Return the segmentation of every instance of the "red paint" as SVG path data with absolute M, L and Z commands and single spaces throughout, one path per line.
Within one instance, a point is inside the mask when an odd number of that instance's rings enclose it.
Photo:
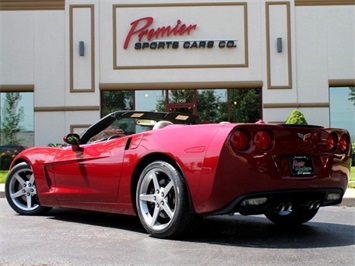
M 58 206 L 134 215 L 135 181 L 134 173 L 138 176 L 142 170 L 138 164 L 142 162 L 148 163 L 145 158 L 153 154 L 162 154 L 177 164 L 186 182 L 190 197 L 192 209 L 200 215 L 218 212 L 232 202 L 250 193 L 298 190 L 326 189 L 331 188 L 345 191 L 349 173 L 345 165 L 350 156 L 349 142 L 343 153 L 331 152 L 327 150 L 327 137 L 331 135 L 342 136 L 346 140 L 350 139 L 346 130 L 305 127 L 277 126 L 279 125 L 263 124 L 209 124 L 185 126 L 170 126 L 160 130 L 149 131 L 101 142 L 80 145 L 80 149 L 76 150 L 71 147 L 57 148 L 44 147 L 25 150 L 17 156 L 14 162 L 27 161 L 32 167 L 36 181 L 38 197 L 42 206 Z M 237 150 L 231 146 L 236 132 L 247 132 L 251 140 L 260 130 L 272 133 L 274 144 L 266 151 L 257 146 L 252 140 L 245 149 Z M 304 154 L 312 158 L 315 175 L 303 178 L 290 176 L 289 159 L 293 156 Z M 309 142 L 305 142 L 298 135 L 310 134 Z M 162 160 L 152 156 L 149 160 Z
M 173 26 L 163 26 L 156 28 L 150 27 L 154 21 L 153 17 L 146 17 L 135 20 L 131 24 L 131 28 L 129 32 L 126 37 L 124 44 L 124 49 L 127 49 L 131 40 L 133 36 L 138 35 L 138 40 L 140 43 L 145 36 L 149 42 L 153 39 L 157 39 L 171 36 L 181 36 L 186 34 L 190 35 L 191 32 L 197 28 L 197 24 L 193 24 L 187 25 L 182 23 L 181 20 L 177 20 L 176 24 Z

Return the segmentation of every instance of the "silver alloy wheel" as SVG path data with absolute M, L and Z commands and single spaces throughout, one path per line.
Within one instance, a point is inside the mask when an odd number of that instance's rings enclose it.
M 138 195 L 140 211 L 146 225 L 154 231 L 160 231 L 166 229 L 170 224 L 175 216 L 176 206 L 176 190 L 177 188 L 172 178 L 165 173 L 162 169 L 157 167 L 151 169 L 142 177 L 138 192 Z
M 9 178 L 7 186 L 8 199 L 21 211 L 25 213 L 35 211 L 41 207 L 38 203 L 36 195 L 37 193 L 33 172 L 29 166 L 25 168 L 24 167 L 20 168 L 14 172 L 9 174 Z
M 196 217 L 190 210 L 190 206 L 188 194 L 188 188 L 184 178 L 177 165 L 172 162 L 171 163 L 161 160 L 150 162 L 142 171 L 138 180 L 136 191 L 136 204 L 138 216 L 143 226 L 149 234 L 154 237 L 165 238 L 179 238 L 189 232 L 194 228 Z

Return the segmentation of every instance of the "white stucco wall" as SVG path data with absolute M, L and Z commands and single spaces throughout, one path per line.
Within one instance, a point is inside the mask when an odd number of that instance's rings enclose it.
M 0 80 L 0 84 L 32 84 L 34 81 L 34 36 L 34 12 L 29 12 L 25 13 L 21 12 L 11 12 L 1 11 L 0 27 L 1 31 L 0 54 L 1 62 L 0 67 L 1 71 Z
M 328 80 L 333 79 L 353 79 L 355 75 L 355 21 L 354 17 L 355 11 L 355 7 L 351 6 L 337 7 L 300 7 L 296 9 L 296 41 L 297 63 L 298 95 L 300 102 L 329 102 L 328 84 Z

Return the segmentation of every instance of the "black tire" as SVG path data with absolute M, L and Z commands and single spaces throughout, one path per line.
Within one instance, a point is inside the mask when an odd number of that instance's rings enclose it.
M 5 190 L 6 198 L 9 204 L 13 210 L 22 215 L 38 215 L 47 212 L 52 208 L 41 206 L 38 200 L 34 174 L 30 166 L 26 163 L 21 163 L 13 167 L 9 173 L 6 180 L 5 186 Z
M 280 212 L 272 211 L 265 213 L 265 215 L 269 220 L 278 225 L 297 225 L 305 223 L 311 220 L 317 213 L 319 209 L 313 209 L 309 210 L 308 208 L 304 207 L 298 207 L 291 211 L 287 212 L 288 211 Z
M 170 164 L 164 161 L 156 161 L 149 164 L 142 172 L 139 179 L 136 191 L 136 203 L 138 216 L 143 226 L 151 236 L 161 238 L 178 238 L 188 232 L 188 229 L 192 227 L 195 219 L 194 215 L 189 212 L 189 208 L 188 195 L 185 182 L 180 173 Z

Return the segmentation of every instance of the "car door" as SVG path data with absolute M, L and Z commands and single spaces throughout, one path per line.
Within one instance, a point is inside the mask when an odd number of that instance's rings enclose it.
M 117 198 L 118 188 L 119 186 L 124 149 L 128 137 L 119 138 L 95 143 L 81 145 L 78 150 L 68 147 L 59 152 L 54 161 L 53 170 L 56 189 L 56 195 L 58 202 L 63 201 L 94 202 L 115 202 Z

